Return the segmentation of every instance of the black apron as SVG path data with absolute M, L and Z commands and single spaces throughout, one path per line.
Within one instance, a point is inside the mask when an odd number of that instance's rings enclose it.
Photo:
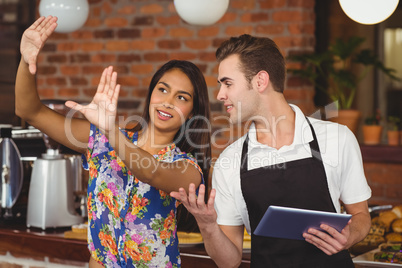
M 282 163 L 284 164 L 262 167 L 248 171 L 247 163 L 248 157 L 248 135 L 243 145 L 240 174 L 242 192 L 248 211 L 251 227 L 251 267 L 277 267 L 281 268 L 292 267 L 304 267 L 309 268 L 320 267 L 325 268 L 332 267 L 341 268 L 354 267 L 349 252 L 345 250 L 331 256 L 327 255 L 315 246 L 303 240 L 299 240 L 275 238 L 254 235 L 254 231 L 268 207 L 273 205 L 332 212 L 337 212 L 330 197 L 327 180 L 316 136 L 313 128 L 308 121 L 314 138 L 309 144 L 313 157 Z

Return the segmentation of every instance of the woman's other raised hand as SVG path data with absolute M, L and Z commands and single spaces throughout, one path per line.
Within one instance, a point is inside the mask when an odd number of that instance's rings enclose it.
M 90 122 L 96 126 L 102 131 L 108 132 L 114 128 L 116 121 L 116 116 L 118 100 L 119 90 L 120 92 L 120 86 L 117 82 L 117 73 L 113 71 L 113 66 L 108 66 L 110 67 L 105 68 L 103 72 L 98 86 L 97 91 L 91 103 L 87 105 L 81 105 L 75 102 L 71 101 L 66 101 L 66 106 L 82 113 L 86 118 Z

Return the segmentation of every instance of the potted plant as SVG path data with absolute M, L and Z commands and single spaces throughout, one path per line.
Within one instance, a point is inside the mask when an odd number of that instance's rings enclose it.
M 361 112 L 351 109 L 355 96 L 358 84 L 365 78 L 370 68 L 374 68 L 380 70 L 392 79 L 399 80 L 394 74 L 396 72 L 394 69 L 386 68 L 383 64 L 377 57 L 372 50 L 368 49 L 359 50 L 360 45 L 366 40 L 363 38 L 354 36 L 345 41 L 339 38 L 333 43 L 329 47 L 326 51 L 322 52 L 309 53 L 290 56 L 289 60 L 299 62 L 302 64 L 301 68 L 295 69 L 288 69 L 289 72 L 293 74 L 309 81 L 319 90 L 323 91 L 332 101 L 336 103 L 338 122 L 347 125 L 356 134 L 357 122 Z M 342 115 L 351 112 L 356 117 L 354 122 L 348 123 L 341 119 Z M 364 67 L 360 73 L 357 73 L 357 68 L 352 68 L 359 65 Z
M 394 146 L 399 145 L 399 125 L 401 121 L 399 117 L 395 116 L 388 116 L 387 124 L 388 128 L 387 132 L 388 144 Z
M 372 116 L 365 119 L 363 127 L 363 138 L 364 144 L 373 145 L 379 144 L 381 140 L 382 128 L 380 124 L 381 118 L 381 114 L 379 109 L 376 109 L 376 114 Z

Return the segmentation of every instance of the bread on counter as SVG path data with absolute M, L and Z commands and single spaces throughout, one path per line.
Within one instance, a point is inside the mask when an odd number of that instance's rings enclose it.
M 393 221 L 391 227 L 392 225 L 392 229 L 394 232 L 401 233 L 402 233 L 402 217 L 401 219 L 397 219 Z
M 398 218 L 397 213 L 396 215 L 393 211 L 389 210 L 390 211 L 385 211 L 380 213 L 378 217 L 378 221 L 383 223 L 386 227 L 386 232 L 389 232 L 391 227 L 391 223 L 396 219 Z
M 398 205 L 398 206 L 393 207 L 392 212 L 394 212 L 397 216 L 398 218 L 402 218 L 402 205 Z

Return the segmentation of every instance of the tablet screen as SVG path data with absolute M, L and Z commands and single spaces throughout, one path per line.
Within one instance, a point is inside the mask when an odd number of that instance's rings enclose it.
M 323 231 L 320 227 L 321 224 L 326 224 L 334 228 L 340 232 L 346 225 L 352 216 L 349 214 L 341 214 L 337 213 L 293 208 L 276 206 L 269 206 L 263 217 L 254 232 L 255 235 L 280 238 L 304 240 L 302 234 L 310 228 L 315 228 Z

